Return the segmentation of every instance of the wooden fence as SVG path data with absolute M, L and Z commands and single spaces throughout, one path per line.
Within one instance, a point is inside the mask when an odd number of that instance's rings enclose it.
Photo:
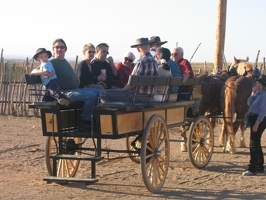
M 26 61 L 9 61 L 5 62 L 2 53 L 1 54 L 0 77 L 0 115 L 28 116 L 39 114 L 33 110 L 29 110 L 28 105 L 32 100 L 28 93 L 28 89 L 25 80 L 25 73 L 29 73 L 35 66 L 34 61 L 26 59 Z

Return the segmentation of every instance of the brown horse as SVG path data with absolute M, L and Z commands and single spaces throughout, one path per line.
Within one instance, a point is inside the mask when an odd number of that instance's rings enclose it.
M 221 97 L 220 99 L 221 89 L 222 89 L 227 78 L 229 78 L 228 74 L 223 72 L 222 72 L 220 76 L 218 77 L 211 76 L 207 76 L 203 77 L 201 82 L 202 86 L 201 93 L 201 100 L 199 106 L 198 114 L 201 115 L 205 115 L 207 112 L 211 122 L 213 129 L 215 126 L 215 119 L 214 117 L 221 114 L 222 112 L 221 103 L 220 105 Z
M 221 116 L 224 120 L 220 137 L 220 146 L 224 146 L 224 152 L 227 151 L 231 153 L 235 153 L 235 149 L 234 142 L 235 134 L 240 126 L 241 132 L 240 147 L 245 147 L 244 132 L 245 131 L 243 118 L 248 110 L 247 102 L 246 104 L 247 99 L 251 93 L 252 85 L 252 79 L 247 78 L 243 76 L 235 76 L 229 77 L 229 75 L 223 72 L 220 77 L 216 77 L 208 76 L 204 77 L 201 82 L 202 86 L 202 96 L 198 111 L 199 115 L 204 115 L 208 112 L 213 127 L 213 129 L 215 125 L 215 121 L 213 117 Z M 236 118 L 234 122 L 232 121 L 236 113 Z
M 241 59 L 238 59 L 234 57 L 234 60 L 229 67 L 228 72 L 230 75 L 231 76 L 242 75 L 247 77 L 251 77 L 253 74 L 253 67 L 250 63 L 245 60 Z
M 244 124 L 244 117 L 248 110 L 247 100 L 251 93 L 253 85 L 253 81 L 249 78 L 242 76 L 232 76 L 226 80 L 224 85 L 221 90 L 221 94 L 220 99 L 221 97 L 220 105 L 223 110 L 224 120 L 223 124 L 223 128 L 220 139 L 220 142 L 223 141 L 223 138 L 227 138 L 226 144 L 224 146 L 224 151 L 228 151 L 230 153 L 235 153 L 235 135 L 240 126 L 241 132 L 241 137 L 240 142 L 245 145 L 244 138 L 244 133 L 245 129 Z M 233 121 L 235 114 L 237 115 L 234 121 Z

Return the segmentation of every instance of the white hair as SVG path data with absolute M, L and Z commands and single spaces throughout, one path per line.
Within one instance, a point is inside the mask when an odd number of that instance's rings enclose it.
M 132 59 L 134 62 L 135 58 L 135 56 L 132 52 L 129 52 L 125 53 L 122 59 L 123 61 L 125 57 Z
M 177 50 L 180 54 L 184 54 L 184 50 L 180 47 L 175 48 L 177 49 Z

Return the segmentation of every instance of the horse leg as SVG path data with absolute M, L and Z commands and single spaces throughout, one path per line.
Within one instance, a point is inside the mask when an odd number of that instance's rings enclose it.
M 215 118 L 210 118 L 210 122 L 212 126 L 213 130 L 215 128 L 216 120 Z
M 242 120 L 240 123 L 240 128 L 241 132 L 240 141 L 239 147 L 244 148 L 246 147 L 246 144 L 244 134 L 246 129 L 244 125 L 244 121 Z
M 222 127 L 222 129 L 219 140 L 220 146 L 221 147 L 223 147 L 222 152 L 225 153 L 225 152 L 229 152 L 229 149 L 230 143 L 228 143 L 229 139 L 228 138 L 228 131 L 226 126 L 228 125 L 226 124 L 225 120 L 223 120 Z
M 225 147 L 226 145 L 226 140 L 227 142 L 226 136 L 227 138 L 227 132 L 225 122 L 223 119 L 221 133 L 219 139 L 219 146 L 221 147 Z
M 246 147 L 245 141 L 244 138 L 245 127 L 244 120 L 242 119 L 236 119 L 233 124 L 235 135 L 238 130 L 240 126 L 240 129 L 241 133 L 240 138 L 239 147 L 241 148 Z
M 234 154 L 236 152 L 235 147 L 235 138 L 233 134 L 226 134 L 226 138 L 225 142 L 226 140 L 225 144 L 226 143 L 224 147 L 223 148 L 223 152 L 227 152 L 231 154 Z
M 236 152 L 235 147 L 235 135 L 233 134 L 227 134 L 227 138 L 226 149 L 225 147 L 227 153 L 234 154 Z
M 182 126 L 182 133 L 181 134 L 182 138 L 182 142 L 180 143 L 181 145 L 180 149 L 181 147 L 181 152 L 187 152 L 187 139 L 186 132 L 188 131 L 188 127 L 186 127 Z
M 227 152 L 233 154 L 235 153 L 235 135 L 233 126 L 233 122 L 232 119 L 226 119 L 224 124 L 225 128 L 226 136 L 226 140 L 225 140 L 226 145 L 224 147 L 224 152 Z

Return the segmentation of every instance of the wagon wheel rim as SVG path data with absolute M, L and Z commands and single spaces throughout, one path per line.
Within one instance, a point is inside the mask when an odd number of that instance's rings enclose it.
M 131 145 L 132 141 L 138 136 L 127 136 L 126 139 L 126 146 L 128 151 L 136 151 L 136 149 Z M 140 153 L 133 153 L 129 152 L 129 157 L 133 162 L 140 163 Z M 139 143 L 137 144 L 136 145 L 137 148 L 141 148 L 141 143 Z
M 57 177 L 74 177 L 77 171 L 79 166 L 80 160 L 64 159 L 61 159 L 57 160 Z M 53 155 L 57 153 L 57 147 L 59 144 L 58 139 L 59 138 L 50 136 L 51 137 L 47 137 L 46 142 L 45 149 L 45 153 L 46 165 L 49 175 L 52 176 L 53 174 L 53 161 L 50 157 L 50 155 Z M 76 144 L 81 142 L 82 138 L 72 137 L 67 137 L 64 139 L 72 139 L 74 140 Z M 79 151 L 75 152 L 75 155 L 80 155 L 81 153 L 80 149 Z
M 168 130 L 165 122 L 163 118 L 159 115 L 153 115 L 148 121 L 146 126 L 144 132 L 141 143 L 141 163 L 142 175 L 144 183 L 146 187 L 150 192 L 155 193 L 159 192 L 164 184 L 167 176 L 169 163 L 170 146 Z
M 193 166 L 197 168 L 203 168 L 207 166 L 212 156 L 214 144 L 214 138 L 213 129 L 209 119 L 203 116 L 200 116 L 190 125 L 188 141 L 187 140 L 189 158 Z

